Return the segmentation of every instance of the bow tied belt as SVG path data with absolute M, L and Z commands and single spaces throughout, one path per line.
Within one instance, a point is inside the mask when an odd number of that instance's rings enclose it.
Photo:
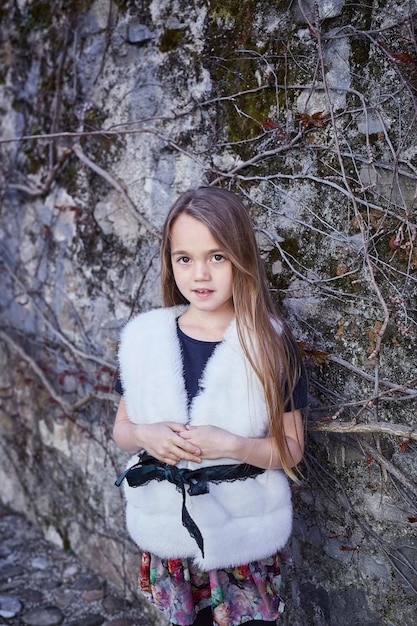
M 138 463 L 124 471 L 115 482 L 115 486 L 120 486 L 125 477 L 130 487 L 137 487 L 145 485 L 154 480 L 166 480 L 175 485 L 176 489 L 182 494 L 182 523 L 190 535 L 196 542 L 204 558 L 204 542 L 201 532 L 189 513 L 186 506 L 186 490 L 190 497 L 209 493 L 209 483 L 231 482 L 257 476 L 266 470 L 247 464 L 217 465 L 199 468 L 192 470 L 171 465 L 162 462 L 153 457 L 146 452 L 141 452 Z

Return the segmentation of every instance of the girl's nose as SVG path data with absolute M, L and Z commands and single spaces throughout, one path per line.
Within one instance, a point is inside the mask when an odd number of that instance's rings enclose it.
M 194 279 L 197 280 L 205 280 L 209 279 L 210 275 L 209 269 L 206 262 L 196 262 L 194 266 Z

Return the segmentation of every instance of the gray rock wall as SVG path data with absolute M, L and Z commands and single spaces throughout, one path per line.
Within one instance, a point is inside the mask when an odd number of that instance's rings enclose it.
M 417 586 L 416 531 L 417 518 L 416 245 L 416 6 L 414 2 L 347 3 L 342 0 L 277 2 L 156 1 L 4 1 L 0 8 L 1 27 L 0 70 L 1 193 L 0 478 L 2 502 L 25 514 L 55 543 L 75 552 L 128 594 L 134 594 L 138 555 L 125 533 L 122 496 L 112 483 L 127 459 L 112 442 L 111 432 L 117 401 L 112 390 L 116 372 L 118 331 L 132 314 L 160 304 L 158 255 L 159 233 L 166 211 L 180 192 L 193 185 L 220 185 L 242 193 L 251 207 L 272 289 L 299 340 L 311 378 L 308 445 L 301 483 L 294 485 L 295 525 L 292 546 L 294 563 L 286 583 L 287 608 L 283 624 L 411 626 L 415 620 Z

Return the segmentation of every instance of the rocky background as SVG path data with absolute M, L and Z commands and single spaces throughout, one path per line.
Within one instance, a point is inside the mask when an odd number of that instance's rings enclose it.
M 160 305 L 158 248 L 160 228 L 167 210 L 180 192 L 194 185 L 220 185 L 241 193 L 251 208 L 273 291 L 300 344 L 310 376 L 309 437 L 302 482 L 293 486 L 296 517 L 292 549 L 294 562 L 286 580 L 287 611 L 281 623 L 295 626 L 413 626 L 417 602 L 417 422 L 416 207 L 417 151 L 416 0 L 353 2 L 346 0 L 241 1 L 169 0 L 2 0 L 0 53 L 1 203 L 0 483 L 2 503 L 25 515 L 56 545 L 73 552 L 132 599 L 139 555 L 125 534 L 122 495 L 112 484 L 127 459 L 112 443 L 111 432 L 117 401 L 113 392 L 119 330 L 134 313 Z

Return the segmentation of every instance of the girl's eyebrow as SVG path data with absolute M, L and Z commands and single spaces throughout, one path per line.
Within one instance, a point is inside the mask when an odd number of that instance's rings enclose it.
M 171 250 L 171 255 L 188 255 L 188 253 L 184 250 L 173 250 L 172 252 Z

